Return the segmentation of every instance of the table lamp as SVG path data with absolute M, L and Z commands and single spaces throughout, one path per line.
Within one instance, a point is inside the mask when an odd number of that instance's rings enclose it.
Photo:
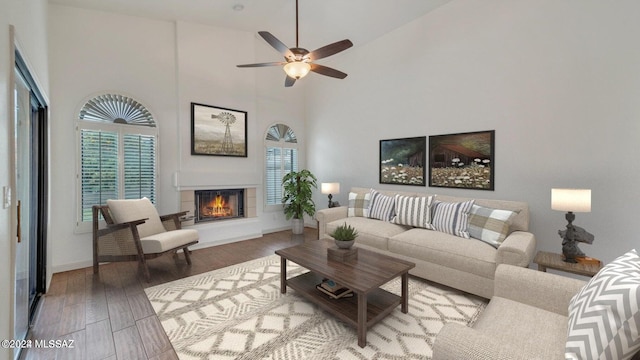
M 553 210 L 563 211 L 567 211 L 565 217 L 568 222 L 566 226 L 566 230 L 559 230 L 558 233 L 563 240 L 562 247 L 565 262 L 576 263 L 578 258 L 584 258 L 585 254 L 578 248 L 578 242 L 582 242 L 592 244 L 594 236 L 581 227 L 576 226 L 572 223 L 575 219 L 575 212 L 591 212 L 591 189 L 552 189 L 551 200 Z
M 328 194 L 328 200 L 329 198 L 328 207 L 330 208 L 340 206 L 338 202 L 333 202 L 332 199 L 332 194 L 338 194 L 340 191 L 340 184 L 336 182 L 332 183 L 321 183 L 321 193 L 324 194 Z

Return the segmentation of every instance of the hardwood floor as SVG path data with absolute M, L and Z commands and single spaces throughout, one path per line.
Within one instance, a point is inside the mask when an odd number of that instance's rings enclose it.
M 100 273 L 94 275 L 91 267 L 67 272 L 54 274 L 47 294 L 43 297 L 32 328 L 31 338 L 39 340 L 74 340 L 74 348 L 32 348 L 22 352 L 21 359 L 105 359 L 114 360 L 151 359 L 155 360 L 178 359 L 153 309 L 144 292 L 144 288 L 274 254 L 275 250 L 316 239 L 317 229 L 306 228 L 304 235 L 294 235 L 289 231 L 268 234 L 260 238 L 191 251 L 192 266 L 188 266 L 181 253 L 176 257 L 168 255 L 147 262 L 152 280 L 147 283 L 136 262 L 123 262 L 100 265 Z

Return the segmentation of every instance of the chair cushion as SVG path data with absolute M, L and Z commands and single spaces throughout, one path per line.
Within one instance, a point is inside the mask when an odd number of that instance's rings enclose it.
M 466 239 L 441 232 L 418 228 L 414 228 L 389 238 L 388 249 L 393 253 L 435 264 L 480 276 L 489 279 L 494 279 L 496 267 L 496 249 L 482 242 L 472 239 Z
M 403 226 L 388 222 L 362 217 L 349 217 L 349 218 L 337 220 L 327 223 L 326 227 L 327 233 L 332 233 L 337 227 L 346 223 L 348 225 L 357 229 L 359 235 L 356 239 L 356 244 L 362 244 L 383 250 L 388 250 L 388 238 L 406 231 L 409 227 Z
M 179 229 L 155 234 L 141 239 L 141 241 L 143 252 L 147 254 L 152 253 L 158 253 L 177 248 L 188 243 L 199 240 L 199 236 L 197 230 L 191 229 Z
M 494 296 L 473 326 L 473 328 L 505 344 L 518 348 L 522 359 L 563 359 L 565 338 L 567 331 L 567 317 L 522 303 L 500 297 Z
M 140 238 L 143 238 L 158 233 L 167 232 L 162 223 L 155 207 L 148 198 L 145 197 L 141 199 L 113 200 L 107 200 L 107 204 L 115 222 L 120 223 L 143 219 L 147 219 L 144 224 L 138 225 L 138 230 Z
M 602 269 L 571 299 L 569 306 L 568 337 L 566 343 L 565 359 L 631 359 L 640 348 L 640 258 L 634 249 L 608 264 Z

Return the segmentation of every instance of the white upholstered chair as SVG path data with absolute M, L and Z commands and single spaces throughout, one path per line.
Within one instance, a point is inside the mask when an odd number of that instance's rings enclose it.
M 138 260 L 143 269 L 146 280 L 149 281 L 150 276 L 146 261 L 169 252 L 176 252 L 182 248 L 187 264 L 191 264 L 188 246 L 198 243 L 199 237 L 198 232 L 193 229 L 182 229 L 180 220 L 187 212 L 183 212 L 160 216 L 155 207 L 147 198 L 129 200 L 107 200 L 107 205 L 93 205 L 93 263 L 94 273 L 99 273 L 99 262 L 128 261 Z M 100 213 L 107 224 L 105 228 L 99 229 L 99 219 Z

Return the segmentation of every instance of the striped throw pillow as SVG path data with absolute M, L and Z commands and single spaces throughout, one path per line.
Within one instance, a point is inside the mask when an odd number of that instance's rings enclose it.
M 372 188 L 370 192 L 371 196 L 369 214 L 369 218 L 377 219 L 385 221 L 391 221 L 395 213 L 395 201 L 394 197 L 385 195 L 373 189 Z
M 395 198 L 395 203 L 396 215 L 393 219 L 393 223 L 424 228 L 432 230 L 434 229 L 431 224 L 431 205 L 433 197 L 432 196 L 426 197 L 419 197 L 396 195 Z
M 631 250 L 605 266 L 572 298 L 569 304 L 568 335 L 565 350 L 565 358 L 585 360 L 590 359 L 618 359 L 622 360 L 631 359 L 640 349 L 640 258 L 635 250 Z
M 348 217 L 368 217 L 369 211 L 370 196 L 370 192 L 358 194 L 350 191 L 349 196 Z
M 435 200 L 432 207 L 433 215 L 432 224 L 435 230 L 465 238 L 470 238 L 468 230 L 468 221 L 469 213 L 474 203 L 474 200 L 470 200 L 465 202 L 451 203 L 443 202 Z
M 471 209 L 468 222 L 468 230 L 470 237 L 483 241 L 496 248 L 499 247 L 510 232 L 510 226 L 513 218 L 517 213 L 513 211 L 496 209 L 479 206 L 474 204 Z

